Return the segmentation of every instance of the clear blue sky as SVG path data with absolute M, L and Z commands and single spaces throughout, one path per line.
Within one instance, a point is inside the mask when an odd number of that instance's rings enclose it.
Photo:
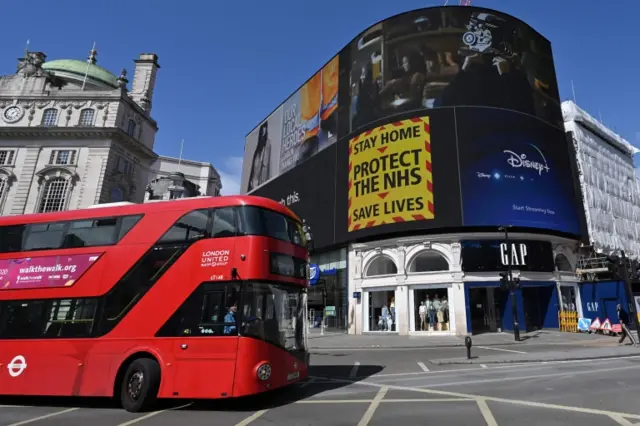
M 116 74 L 125 66 L 132 77 L 133 59 L 141 52 L 157 52 L 161 66 L 154 96 L 153 116 L 160 123 L 154 150 L 160 154 L 178 156 L 181 138 L 185 139 L 184 158 L 213 162 L 222 175 L 226 193 L 237 190 L 245 135 L 329 59 L 362 30 L 381 19 L 405 11 L 426 6 L 443 5 L 445 1 L 333 0 L 312 1 L 300 0 L 188 0 L 176 1 L 150 0 L 90 2 L 75 0 L 4 1 L 0 12 L 3 23 L 0 74 L 12 73 L 28 39 L 32 50 L 44 51 L 50 59 L 85 59 L 95 39 L 99 53 L 98 63 Z M 571 98 L 571 79 L 575 86 L 578 104 L 633 143 L 640 146 L 640 66 L 637 30 L 640 3 L 634 0 L 473 0 L 472 4 L 500 10 L 525 20 L 552 42 L 562 100 Z

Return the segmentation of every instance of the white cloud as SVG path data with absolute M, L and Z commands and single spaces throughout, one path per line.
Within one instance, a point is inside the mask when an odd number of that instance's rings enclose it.
M 220 176 L 223 188 L 222 189 L 222 195 L 235 195 L 240 193 L 240 189 L 242 172 L 242 165 L 243 157 L 227 157 L 224 161 L 222 166 L 217 169 Z

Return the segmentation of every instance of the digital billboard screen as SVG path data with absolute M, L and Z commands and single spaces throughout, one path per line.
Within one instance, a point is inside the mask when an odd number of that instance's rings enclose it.
M 436 7 L 413 11 L 381 21 L 360 34 L 247 136 L 242 187 L 243 193 L 282 197 L 287 189 L 307 185 L 321 192 L 307 194 L 297 207 L 327 223 L 314 223 L 316 233 L 323 228 L 322 243 L 328 245 L 381 235 L 444 228 L 487 228 L 508 225 L 521 228 L 549 230 L 575 236 L 583 234 L 586 227 L 573 163 L 566 141 L 550 42 L 520 20 L 492 10 L 473 7 Z M 323 152 L 332 148 L 334 163 Z
M 336 153 L 336 144 L 324 150 L 307 161 L 304 167 L 294 168 L 285 173 L 282 177 L 267 183 L 251 194 L 277 201 L 291 209 L 305 224 L 313 235 L 314 245 L 318 248 L 329 246 L 334 243 L 334 224 L 336 185 L 335 177 Z

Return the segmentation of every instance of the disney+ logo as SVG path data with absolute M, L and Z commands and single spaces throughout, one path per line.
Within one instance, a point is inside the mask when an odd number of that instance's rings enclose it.
M 547 173 L 551 170 L 544 155 L 534 144 L 528 144 L 532 147 L 537 151 L 540 157 L 538 162 L 527 157 L 527 155 L 522 153 L 519 154 L 513 151 L 509 150 L 503 150 L 503 153 L 508 154 L 509 156 L 506 161 L 511 167 L 516 168 L 521 168 L 532 169 L 538 172 L 541 176 L 543 172 Z

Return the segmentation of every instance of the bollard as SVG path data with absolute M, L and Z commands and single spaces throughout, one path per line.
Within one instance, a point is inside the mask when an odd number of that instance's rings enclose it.
M 467 359 L 471 359 L 471 354 L 472 340 L 470 336 L 466 336 L 468 337 L 465 337 L 465 344 L 467 351 Z

